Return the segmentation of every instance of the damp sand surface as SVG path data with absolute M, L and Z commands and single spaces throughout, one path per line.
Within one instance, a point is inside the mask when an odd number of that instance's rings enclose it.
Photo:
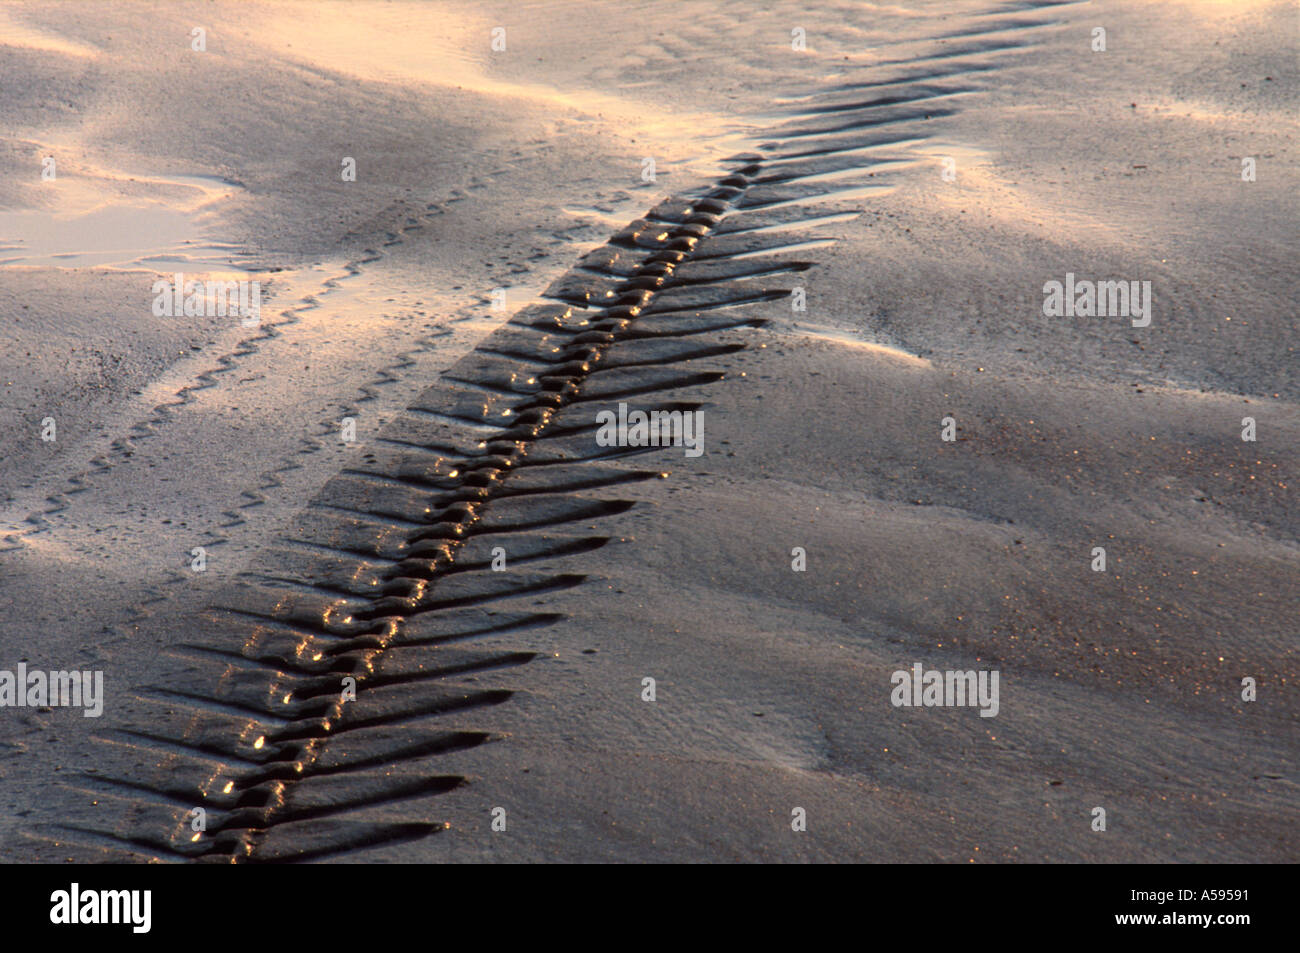
M 0 61 L 20 82 L 0 107 L 12 135 L 0 154 L 0 401 L 14 426 L 1 435 L 0 666 L 103 669 L 109 692 L 103 719 L 33 708 L 0 710 L 0 856 L 15 861 L 118 855 L 123 837 L 172 838 L 185 812 L 170 800 L 93 781 L 167 774 L 198 785 L 239 773 L 238 761 L 186 756 L 138 731 L 159 699 L 206 692 L 206 666 L 176 652 L 221 637 L 202 612 L 248 569 L 268 572 L 273 539 L 340 470 L 364 468 L 378 434 L 516 310 L 548 290 L 604 289 L 574 264 L 669 195 L 705 192 L 759 157 L 763 175 L 699 248 L 646 322 L 736 319 L 706 366 L 725 379 L 658 396 L 701 403 L 706 452 L 698 459 L 670 450 L 618 464 L 657 476 L 589 496 L 636 503 L 591 510 L 601 549 L 527 564 L 585 580 L 495 603 L 493 611 L 545 613 L 555 624 L 507 628 L 474 644 L 530 660 L 478 670 L 457 687 L 513 695 L 445 722 L 489 741 L 394 767 L 397 776 L 468 778 L 462 786 L 389 795 L 359 779 L 290 794 L 290 805 L 335 804 L 327 823 L 291 834 L 326 860 L 1288 861 L 1297 855 L 1296 581 L 1300 558 L 1293 496 L 1300 432 L 1295 376 L 1295 8 L 1280 3 L 771 5 L 747 14 L 721 4 L 632 4 L 602 9 L 598 42 L 582 4 L 321 4 L 259 3 L 180 8 L 11 3 L 4 8 Z M 150 311 L 153 281 L 178 271 L 264 282 L 263 326 L 252 332 L 220 317 L 159 320 Z M 926 669 L 1000 671 L 1000 711 L 893 707 L 891 675 L 920 661 Z M 1153 319 L 1045 317 L 1042 286 L 1066 277 L 1152 281 Z M 435 837 L 348 840 L 347 831 L 414 822 L 451 825 Z M 225 737 L 257 737 L 257 723 L 233 719 Z M 358 446 L 337 440 L 343 417 L 360 425 Z M 196 15 L 207 29 L 207 51 L 189 49 Z M 1108 50 L 1090 49 L 1095 25 L 1106 24 Z M 505 25 L 506 51 L 490 50 L 491 29 Z M 204 574 L 189 571 L 195 546 L 208 553 Z M 341 181 L 342 157 L 356 159 L 357 181 Z M 57 441 L 38 439 L 44 418 L 58 422 Z M 560 467 L 537 486 L 570 487 Z

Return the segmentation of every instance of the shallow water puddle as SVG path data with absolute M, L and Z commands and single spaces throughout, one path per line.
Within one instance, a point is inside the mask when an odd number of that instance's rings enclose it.
M 240 267 L 231 261 L 241 246 L 209 240 L 199 214 L 213 203 L 232 194 L 237 187 L 216 178 L 204 176 L 134 177 L 113 176 L 109 179 L 59 179 L 47 186 L 57 191 L 56 210 L 0 211 L 0 265 L 71 267 L 114 266 L 158 268 L 183 267 L 192 270 L 227 270 Z M 138 193 L 141 184 L 174 194 L 178 188 L 190 193 L 189 201 L 178 201 L 170 196 L 156 200 L 137 194 L 125 196 L 112 190 L 128 183 Z

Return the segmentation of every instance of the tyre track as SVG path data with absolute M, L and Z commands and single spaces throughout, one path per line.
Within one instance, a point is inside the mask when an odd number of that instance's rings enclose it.
M 219 387 L 225 377 L 241 369 L 242 360 L 260 352 L 261 346 L 282 337 L 285 329 L 301 322 L 301 313 L 326 306 L 320 299 L 340 287 L 342 282 L 363 273 L 366 266 L 382 260 L 385 252 L 367 247 L 358 258 L 344 263 L 342 272 L 322 280 L 320 291 L 304 295 L 295 304 L 280 311 L 277 320 L 261 322 L 256 333 L 239 341 L 230 351 L 214 358 L 216 365 L 195 375 L 192 382 L 180 387 L 169 401 L 156 405 L 146 417 L 130 425 L 124 435 L 113 440 L 106 451 L 91 458 L 86 469 L 67 478 L 66 488 L 45 498 L 48 506 L 25 517 L 31 528 L 4 535 L 0 552 L 21 547 L 23 537 L 51 530 L 50 518 L 69 510 L 74 498 L 92 490 L 97 482 L 138 449 L 140 442 L 156 436 L 176 419 L 177 413 L 196 401 L 199 392 Z M 377 371 L 374 377 L 359 387 L 359 397 L 339 409 L 342 414 L 354 410 L 358 403 L 377 397 L 376 388 L 397 379 L 394 373 L 412 365 L 412 356 L 433 348 L 441 333 L 417 338 L 412 347 L 397 354 L 392 362 Z M 223 514 L 229 520 L 221 525 L 227 529 L 245 521 L 240 512 L 265 502 L 262 492 L 282 485 L 278 475 L 302 467 L 293 457 L 259 475 L 259 484 L 240 493 L 249 501 Z M 320 421 L 314 435 L 303 437 L 295 457 L 322 449 L 319 441 L 334 432 L 334 421 Z M 412 219 L 387 238 L 382 247 L 400 244 L 404 236 L 424 230 L 423 220 Z M 212 534 L 203 545 L 218 545 L 225 539 Z M 442 212 L 438 206 L 430 205 L 426 218 Z
M 169 677 L 135 692 L 131 725 L 100 737 L 114 771 L 83 776 L 72 785 L 110 804 L 117 823 L 91 826 L 47 825 L 29 835 L 92 859 L 284 862 L 309 860 L 428 837 L 447 829 L 443 820 L 371 820 L 368 808 L 397 806 L 426 815 L 430 799 L 470 782 L 437 759 L 500 739 L 474 725 L 475 712 L 509 701 L 514 689 L 479 687 L 472 677 L 526 665 L 535 654 L 500 645 L 502 639 L 564 621 L 564 612 L 537 610 L 535 597 L 570 591 L 590 579 L 591 556 L 611 541 L 617 517 L 638 504 L 623 491 L 666 474 L 633 465 L 645 450 L 596 446 L 594 409 L 625 400 L 644 410 L 692 410 L 704 406 L 686 391 L 726 379 L 728 355 L 746 346 L 767 321 L 749 312 L 790 296 L 789 281 L 815 265 L 798 253 L 823 243 L 782 234 L 848 221 L 862 210 L 826 212 L 819 204 L 852 202 L 860 196 L 843 179 L 875 177 L 889 167 L 874 155 L 925 139 L 921 125 L 955 112 L 959 98 L 979 91 L 970 85 L 936 86 L 935 81 L 1000 68 L 970 58 L 1025 49 L 1030 41 L 976 41 L 961 33 L 962 45 L 912 59 L 881 62 L 898 74 L 787 100 L 789 117 L 707 189 L 665 200 L 585 256 L 545 294 L 557 304 L 527 307 L 449 370 L 383 431 L 360 461 L 333 478 L 240 581 L 224 589 L 168 656 Z M 208 812 L 205 832 L 191 833 L 190 811 L 200 805 Z M 1005 5 L 994 17 L 1066 3 Z M 1006 28 L 1018 33 L 1042 25 L 1019 18 Z M 356 700 L 341 698 L 345 678 L 355 679 Z M 493 566 L 498 547 L 508 553 L 508 569 Z M 896 95 L 865 93 L 886 86 L 903 87 Z M 943 70 L 906 68 L 943 60 Z

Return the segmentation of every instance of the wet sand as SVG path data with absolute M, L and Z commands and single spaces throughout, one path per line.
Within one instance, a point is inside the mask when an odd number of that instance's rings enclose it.
M 579 4 L 328 6 L 308 30 L 296 5 L 122 6 L 72 18 L 66 5 L 5 6 L 3 65 L 32 79 L 3 105 L 12 130 L 0 182 L 4 405 L 17 426 L 2 435 L 1 666 L 103 669 L 109 692 L 102 719 L 63 709 L 0 708 L 0 855 L 9 861 L 293 857 L 344 862 L 482 860 L 1253 862 L 1296 857 L 1296 472 L 1294 7 L 1271 3 L 827 5 L 742 15 L 713 4 L 648 4 L 602 10 L 598 43 Z M 254 333 L 221 316 L 160 320 L 149 311 L 152 281 L 175 271 L 264 281 L 263 324 Z M 602 454 L 592 416 L 620 402 L 701 410 L 705 453 Z M 891 677 L 920 661 L 925 669 L 999 671 L 999 711 L 894 706 Z M 1151 318 L 1044 315 L 1044 284 L 1067 278 L 1151 282 Z M 358 698 L 321 712 L 347 672 L 359 678 Z M 215 830 L 193 841 L 186 812 L 208 805 Z M 189 49 L 189 29 L 203 20 L 208 50 Z M 340 418 L 358 422 L 357 443 L 338 441 Z M 357 158 L 357 181 L 340 181 L 341 156 Z M 207 571 L 189 571 L 192 546 L 208 551 Z M 40 181 L 43 155 L 57 157 L 57 179 Z M 44 417 L 59 421 L 57 441 L 38 439 Z M 505 24 L 506 50 L 490 50 L 491 28 Z

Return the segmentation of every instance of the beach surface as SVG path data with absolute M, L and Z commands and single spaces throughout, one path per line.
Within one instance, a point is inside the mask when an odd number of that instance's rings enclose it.
M 5 702 L 0 674 L 0 859 L 6 861 L 1287 862 L 1300 856 L 1298 663 L 1300 388 L 1297 384 L 1297 5 L 1280 1 L 774 3 L 753 12 L 718 3 L 17 3 L 0 4 L 0 407 L 0 669 L 102 671 L 103 713 Z M 604 446 L 595 421 L 620 407 L 694 415 L 701 448 Z M 259 283 L 261 316 L 157 314 L 157 286 L 183 279 Z M 997 673 L 997 704 L 899 705 L 898 685 L 932 672 Z M 1123 282 L 1131 300 L 1051 314 L 1049 283 Z

